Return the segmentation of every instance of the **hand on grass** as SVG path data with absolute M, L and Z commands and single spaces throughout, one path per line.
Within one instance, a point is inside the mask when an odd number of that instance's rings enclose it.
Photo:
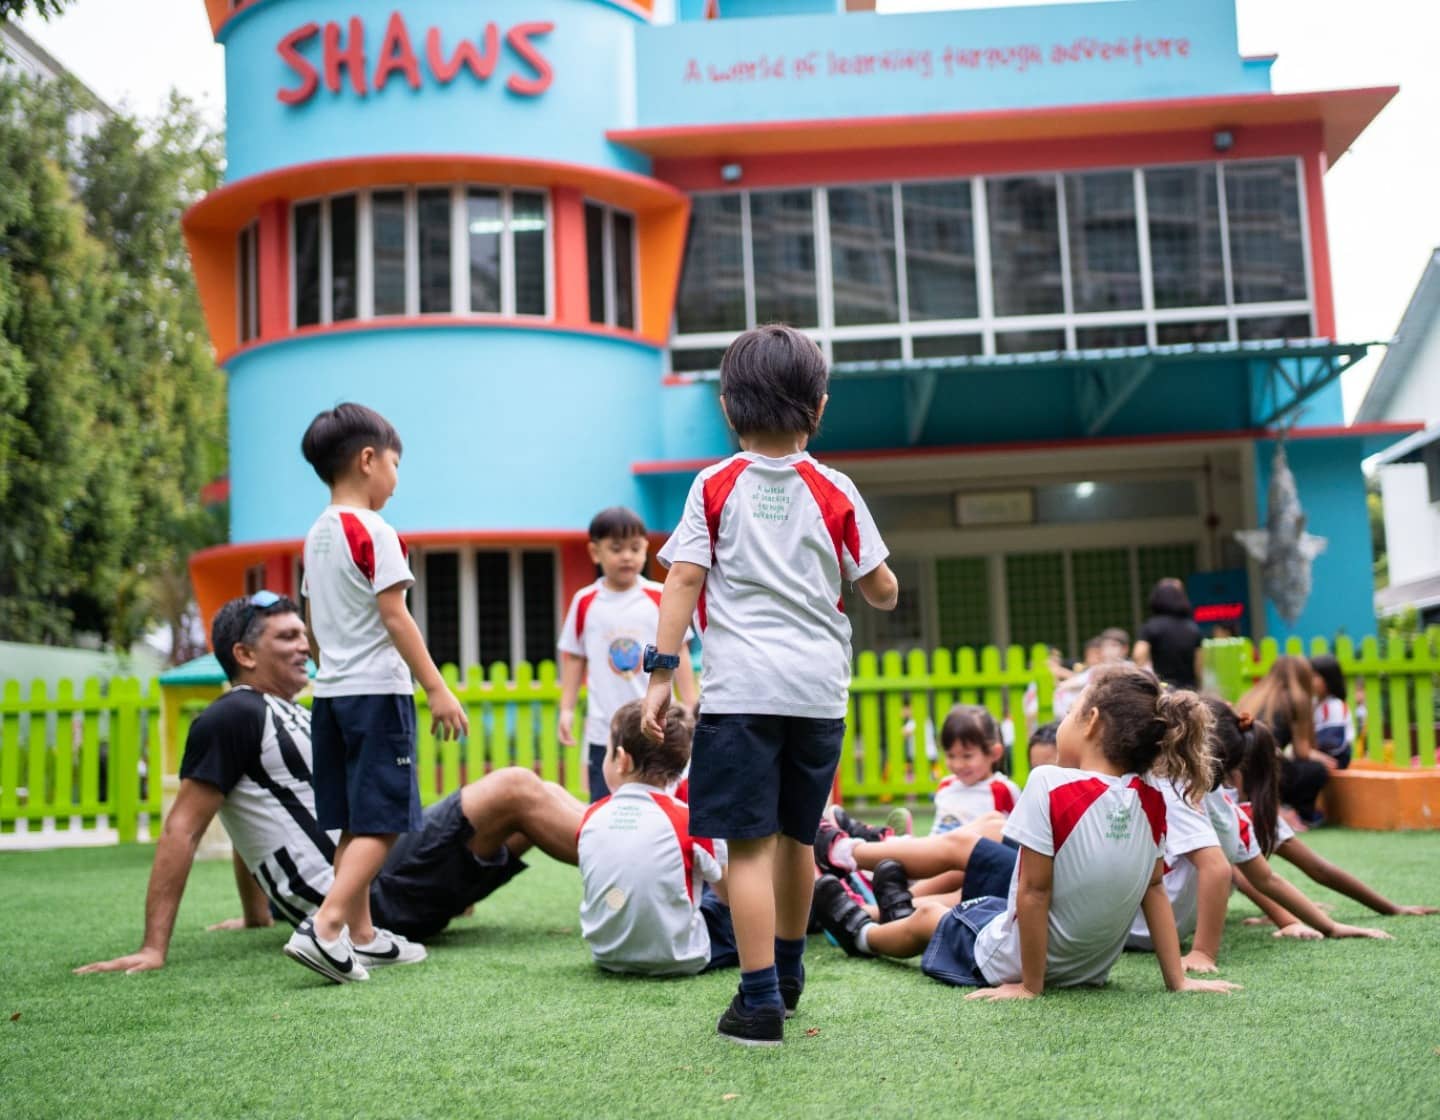
M 643 703 L 642 716 L 642 728 L 645 735 L 654 742 L 662 742 L 664 737 L 664 727 L 667 711 L 673 698 L 673 686 L 670 673 L 657 671 L 652 673 Z
M 569 746 L 575 745 L 574 730 L 574 710 L 562 708 L 559 713 L 557 731 L 557 738 L 562 745 Z
M 1223 980 L 1202 980 L 1186 977 L 1178 991 L 1186 992 L 1204 992 L 1226 994 L 1239 990 L 1243 990 L 1243 986 L 1235 983 Z
M 206 927 L 206 932 L 221 932 L 242 930 L 250 928 L 268 928 L 274 925 L 273 919 L 262 921 L 251 922 L 244 917 L 237 917 L 218 922 Z
M 1401 905 L 1396 907 L 1394 912 L 1396 915 L 1411 916 L 1425 916 L 1440 913 L 1440 908 L 1428 906 L 1410 905 Z
M 460 738 L 468 733 L 468 718 L 463 707 L 453 693 L 448 687 L 442 686 L 427 696 L 432 717 L 432 734 L 442 740 Z
M 1254 916 L 1243 919 L 1242 926 L 1270 926 L 1274 924 L 1270 918 L 1262 915 L 1263 916 Z
M 1271 936 L 1278 938 L 1291 938 L 1303 940 L 1315 940 L 1322 939 L 1324 935 L 1317 930 L 1303 923 L 1297 921 L 1280 928 Z
M 1211 973 L 1219 972 L 1216 961 L 1204 953 L 1193 951 L 1184 956 L 1181 961 L 1182 967 L 1186 972 Z
M 1337 922 L 1328 935 L 1332 938 L 1364 938 L 1382 940 L 1394 940 L 1392 935 L 1380 929 L 1354 926 Z
M 1023 1000 L 1038 998 L 1038 993 L 1033 992 L 1022 984 L 1014 983 L 1006 983 L 996 987 L 982 988 L 970 993 L 965 996 L 966 1000 L 983 1000 L 989 1002 L 1014 999 Z
M 74 975 L 82 975 L 109 972 L 123 972 L 131 974 L 163 968 L 165 963 L 165 954 L 153 949 L 143 948 L 136 953 L 106 961 L 94 962 L 73 970 Z

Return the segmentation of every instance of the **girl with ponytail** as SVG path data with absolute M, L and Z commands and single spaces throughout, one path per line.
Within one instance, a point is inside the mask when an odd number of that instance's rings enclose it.
M 1193 790 L 1196 804 L 1211 782 L 1210 713 L 1193 692 L 1164 693 L 1151 675 L 1126 665 L 1098 670 L 1057 731 L 1059 765 L 1036 768 L 1004 827 L 1002 843 L 981 837 L 970 844 L 961 903 L 951 909 L 930 899 L 915 899 L 913 912 L 890 901 L 882 912 L 909 914 L 883 923 L 872 922 L 832 876 L 823 876 L 816 888 L 816 908 L 824 926 L 850 955 L 923 956 L 922 970 L 939 981 L 978 989 L 966 998 L 1034 998 L 1050 987 L 1102 985 L 1124 947 L 1132 916 L 1139 907 L 1149 921 L 1164 982 L 1169 990 L 1228 991 L 1237 986 L 1223 981 L 1201 981 L 1186 977 L 1171 908 L 1162 883 L 1166 806 L 1153 781 L 1166 778 Z

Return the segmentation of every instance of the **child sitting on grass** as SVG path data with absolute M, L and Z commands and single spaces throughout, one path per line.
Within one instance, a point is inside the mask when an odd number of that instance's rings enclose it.
M 726 851 L 724 842 L 693 838 L 689 831 L 689 808 L 669 793 L 683 774 L 690 757 L 692 727 L 683 709 L 671 708 L 667 713 L 663 739 L 655 744 L 643 734 L 641 702 L 631 701 L 615 712 L 603 765 L 605 783 L 613 793 L 590 806 L 582 820 L 578 840 L 578 861 L 584 890 L 580 911 L 581 931 L 598 966 L 607 971 L 663 976 L 692 974 L 738 963 L 729 912 L 722 898 Z
M 967 867 L 963 901 L 953 909 L 925 903 L 903 920 L 876 925 L 844 895 L 833 876 L 822 877 L 816 891 L 824 926 L 851 955 L 913 956 L 923 952 L 922 971 L 941 982 L 979 989 L 966 998 L 1035 998 L 1049 987 L 1102 985 L 1123 949 L 1134 909 L 1142 908 L 1150 925 L 1163 978 L 1169 990 L 1228 991 L 1237 986 L 1223 981 L 1198 981 L 1185 976 L 1171 908 L 1162 883 L 1165 799 L 1146 779 L 1152 772 L 1203 789 L 1211 777 L 1206 741 L 1211 717 L 1194 693 L 1163 691 L 1152 676 L 1137 669 L 1117 666 L 1099 669 L 1058 730 L 1060 765 L 1037 770 L 1005 826 L 1005 839 L 1017 846 L 976 839 Z
M 1332 770 L 1345 770 L 1351 765 L 1355 735 L 1355 728 L 1347 703 L 1347 683 L 1342 669 L 1334 656 L 1326 654 L 1309 658 L 1313 676 L 1312 682 L 1315 701 L 1313 717 L 1315 744 L 1318 749 L 1314 756 Z
M 941 781 L 934 795 L 935 816 L 931 835 L 943 834 L 992 812 L 1010 813 L 1022 792 L 1009 778 L 994 771 L 1004 751 L 999 727 L 990 712 L 982 706 L 959 704 L 952 708 L 942 724 L 941 742 L 950 773 Z

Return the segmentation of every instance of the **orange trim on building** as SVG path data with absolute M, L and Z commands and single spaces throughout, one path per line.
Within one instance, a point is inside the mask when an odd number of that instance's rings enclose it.
M 1336 339 L 1336 327 L 1332 274 L 1328 245 L 1328 236 L 1324 195 L 1323 176 L 1327 166 L 1327 157 L 1323 151 L 1315 151 L 1303 159 L 1304 194 L 1306 202 L 1308 233 L 1311 250 L 1312 298 L 1315 316 L 1315 331 L 1318 337 Z
M 1262 93 L 959 113 L 659 127 L 609 131 L 608 139 L 657 158 L 718 157 L 727 159 L 764 154 L 1050 140 L 1170 131 L 1239 130 L 1264 126 L 1321 123 L 1324 150 L 1332 165 L 1399 90 L 1395 85 L 1357 89 L 1290 94 Z
M 459 155 L 398 155 L 331 160 L 283 168 L 237 181 L 210 193 L 186 212 L 182 223 L 194 264 L 199 292 L 217 352 L 228 353 L 235 346 L 236 292 L 235 239 L 241 229 L 269 206 L 285 215 L 289 200 L 375 186 L 432 182 L 483 182 L 523 187 L 570 188 L 582 195 L 636 214 L 642 312 L 639 335 L 660 346 L 668 340 L 671 310 L 678 286 L 689 207 L 689 196 L 667 184 L 633 173 L 552 161 Z M 261 231 L 262 245 L 284 250 L 283 333 L 289 333 L 288 239 L 282 222 L 269 221 Z M 585 269 L 584 258 L 560 260 L 561 241 L 556 240 L 556 278 L 573 285 L 572 268 Z M 283 304 L 277 292 L 280 271 L 271 279 L 262 261 L 262 306 Z M 565 248 L 574 246 L 568 230 Z M 262 329 L 262 339 L 273 337 Z
M 551 191 L 553 239 L 556 268 L 554 288 L 556 321 L 562 324 L 577 325 L 590 323 L 588 280 L 588 250 L 585 225 L 584 195 L 577 189 L 572 187 L 556 187 Z
M 205 0 L 206 9 L 213 35 L 218 38 L 223 28 L 234 17 L 239 15 L 246 9 L 257 5 L 264 0 Z M 599 0 L 597 1 L 627 12 L 647 22 L 651 19 L 654 0 Z

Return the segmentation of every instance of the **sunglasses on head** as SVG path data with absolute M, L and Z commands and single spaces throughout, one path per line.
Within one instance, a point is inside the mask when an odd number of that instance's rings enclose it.
M 248 631 L 257 611 L 268 609 L 281 601 L 282 596 L 267 589 L 263 589 L 248 597 L 240 631 L 242 635 Z

